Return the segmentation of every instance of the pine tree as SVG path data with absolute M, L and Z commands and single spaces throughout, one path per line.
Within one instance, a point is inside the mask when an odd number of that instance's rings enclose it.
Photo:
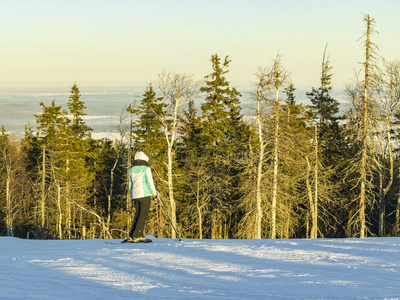
M 165 140 L 163 124 L 161 118 L 165 113 L 166 105 L 163 101 L 163 98 L 157 96 L 152 84 L 149 84 L 143 93 L 140 105 L 135 109 L 133 105 L 127 110 L 138 118 L 133 122 L 132 129 L 133 147 L 134 151 L 143 151 L 149 156 L 149 160 L 153 171 L 153 178 L 158 191 L 162 194 L 166 194 L 165 188 L 163 188 L 163 183 L 164 177 L 160 178 L 161 175 L 167 173 L 166 167 L 164 162 L 167 160 L 166 153 L 167 144 Z M 148 232 L 156 236 L 163 236 L 165 233 L 165 224 L 166 218 L 163 214 L 162 208 L 158 202 L 153 201 L 148 219 Z
M 204 140 L 203 142 L 208 148 L 212 147 L 213 151 L 232 154 L 238 149 L 238 145 L 243 139 L 244 133 L 240 130 L 243 129 L 240 101 L 241 94 L 235 88 L 231 88 L 229 83 L 224 75 L 229 72 L 228 68 L 231 61 L 227 55 L 222 63 L 220 59 L 216 53 L 211 59 L 213 71 L 210 75 L 205 76 L 205 84 L 200 91 L 207 94 L 205 102 L 201 107 L 202 111 L 202 120 L 207 124 L 202 132 Z
M 91 131 L 92 129 L 85 124 L 83 118 L 86 114 L 85 111 L 86 107 L 84 102 L 80 99 L 81 95 L 76 82 L 71 89 L 71 93 L 67 105 L 73 117 L 69 125 L 65 129 L 65 141 L 64 145 L 61 149 L 60 157 L 65 160 L 65 173 L 63 177 L 65 181 L 65 196 L 67 207 L 67 234 L 70 239 L 72 229 L 76 235 L 81 233 L 83 222 L 77 219 L 75 204 L 85 204 L 85 199 L 83 196 L 88 194 L 91 186 L 94 175 L 87 163 L 87 158 L 93 155 L 92 149 L 90 149 Z
M 331 80 L 332 76 L 329 58 L 326 52 L 327 48 L 327 44 L 323 54 L 321 69 L 320 85 L 317 89 L 313 87 L 311 92 L 306 93 L 311 102 L 314 109 L 314 119 L 318 127 L 318 133 L 319 147 L 320 147 L 323 159 L 323 163 L 328 165 L 333 161 L 337 161 L 339 158 L 341 150 L 344 146 L 340 143 L 343 139 L 341 135 L 341 129 L 338 121 L 341 118 L 338 116 L 339 110 L 339 102 L 330 95 L 332 88 Z
M 234 166 L 235 161 L 240 154 L 245 152 L 247 147 L 247 139 L 249 135 L 248 127 L 244 123 L 242 119 L 240 102 L 239 98 L 241 95 L 236 89 L 231 87 L 225 76 L 229 71 L 228 69 L 230 62 L 227 55 L 223 61 L 215 54 L 211 58 L 213 72 L 205 77 L 205 83 L 201 90 L 206 96 L 205 102 L 201 106 L 202 111 L 201 120 L 201 131 L 199 141 L 199 149 L 202 149 L 202 155 L 206 157 L 208 174 L 212 174 L 210 180 L 210 203 L 209 207 L 211 214 L 211 219 L 207 220 L 207 227 L 210 228 L 209 236 L 212 238 L 226 238 L 232 234 L 233 227 L 231 224 L 235 212 L 233 208 L 236 202 L 240 196 L 237 189 L 239 168 Z
M 326 53 L 327 45 L 326 45 L 323 56 L 321 71 L 320 85 L 317 89 L 313 87 L 311 92 L 307 92 L 306 94 L 311 101 L 315 109 L 315 119 L 318 119 L 320 126 L 327 126 L 331 125 L 337 121 L 337 115 L 339 111 L 339 102 L 330 96 L 330 92 L 332 91 L 331 80 L 332 76 L 330 63 L 329 58 Z
M 194 101 L 189 101 L 187 108 L 184 113 L 182 120 L 181 131 L 183 142 L 184 152 L 188 155 L 195 155 L 198 151 L 197 147 L 198 147 L 200 142 L 201 124 L 201 118 L 197 114 L 197 112 Z
M 324 220 L 319 216 L 321 207 L 327 208 L 328 203 L 332 203 L 332 192 L 335 180 L 337 180 L 335 174 L 339 163 L 343 137 L 341 135 L 341 129 L 338 120 L 339 106 L 339 102 L 329 95 L 332 90 L 331 81 L 332 76 L 330 62 L 326 52 L 327 44 L 323 54 L 321 69 L 320 85 L 317 89 L 313 87 L 311 92 L 306 93 L 312 104 L 314 122 L 313 123 L 314 128 L 313 147 L 312 155 L 308 158 L 307 165 L 310 175 L 306 178 L 314 183 L 308 187 L 308 191 L 311 205 L 312 227 L 310 237 L 317 238 L 320 233 L 319 220 Z
M 136 109 L 132 108 L 128 110 L 139 117 L 137 120 L 133 122 L 133 132 L 134 142 L 133 146 L 136 151 L 143 151 L 154 161 L 160 159 L 161 153 L 165 151 L 165 143 L 163 131 L 163 125 L 160 119 L 160 116 L 164 115 L 166 107 L 162 97 L 157 97 L 152 85 L 153 84 L 149 84 L 144 93 L 139 107 Z
M 40 211 L 37 224 L 39 232 L 36 233 L 37 237 L 40 233 L 41 238 L 44 238 L 46 233 L 46 227 L 49 231 L 49 226 L 46 226 L 46 206 L 48 202 L 49 187 L 50 169 L 55 170 L 49 166 L 51 166 L 49 159 L 56 160 L 56 155 L 51 155 L 57 150 L 59 145 L 65 143 L 65 133 L 68 125 L 67 112 L 61 108 L 63 106 L 56 106 L 54 99 L 48 107 L 42 101 L 40 104 L 44 111 L 39 115 L 35 115 L 37 125 L 39 143 L 37 145 L 41 151 L 41 163 L 38 167 L 41 173 L 40 180 L 41 184 Z M 49 220 L 47 220 L 49 225 Z
M 40 162 L 37 166 L 40 171 L 40 209 L 40 229 L 42 237 L 44 237 L 44 228 L 46 219 L 45 210 L 52 212 L 47 216 L 47 236 L 55 235 L 60 239 L 65 237 L 69 238 L 82 236 L 84 231 L 83 212 L 78 210 L 76 205 L 84 205 L 89 194 L 94 175 L 88 164 L 92 155 L 91 149 L 90 128 L 86 126 L 83 120 L 85 105 L 80 99 L 79 89 L 75 84 L 71 90 L 71 94 L 68 106 L 73 117 L 71 121 L 67 118 L 67 111 L 63 110 L 62 106 L 56 106 L 55 101 L 48 106 L 40 104 L 43 108 L 43 114 L 35 115 L 36 119 L 38 132 L 37 137 L 32 137 L 28 130 L 25 140 L 25 148 L 33 155 L 37 155 Z
M 69 100 L 67 104 L 69 110 L 73 117 L 71 127 L 74 138 L 78 137 L 83 138 L 88 136 L 91 130 L 84 122 L 83 117 L 87 114 L 83 111 L 87 108 L 86 107 L 83 101 L 80 99 L 81 95 L 78 87 L 76 82 L 71 89 L 70 94 Z

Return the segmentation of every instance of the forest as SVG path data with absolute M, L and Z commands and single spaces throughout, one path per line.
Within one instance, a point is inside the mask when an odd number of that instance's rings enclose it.
M 159 198 L 153 198 L 145 232 L 156 237 L 207 239 L 324 238 L 386 236 L 400 236 L 400 166 L 398 125 L 400 120 L 400 61 L 386 61 L 379 53 L 379 48 L 374 41 L 376 26 L 370 15 L 364 15 L 365 31 L 359 40 L 363 56 L 359 71 L 345 89 L 347 102 L 344 110 L 331 95 L 333 70 L 329 57 L 329 47 L 321 52 L 320 83 L 306 94 L 310 105 L 298 104 L 295 95 L 296 88 L 283 64 L 279 52 L 269 67 L 259 67 L 250 81 L 254 83 L 251 99 L 252 112 L 244 114 L 241 102 L 243 95 L 228 81 L 231 62 L 228 56 L 211 55 L 211 71 L 199 82 L 190 74 L 181 74 L 164 71 L 144 90 L 140 100 L 126 107 L 118 125 L 119 139 L 92 139 L 92 129 L 85 124 L 86 107 L 77 84 L 72 86 L 67 107 L 40 102 L 41 113 L 34 116 L 36 120 L 35 127 L 27 123 L 23 138 L 17 139 L 2 126 L 0 134 L 0 235 L 13 236 L 32 239 L 63 239 L 126 238 L 133 220 L 134 208 L 129 190 L 129 171 L 136 151 L 144 151 L 148 156 Z

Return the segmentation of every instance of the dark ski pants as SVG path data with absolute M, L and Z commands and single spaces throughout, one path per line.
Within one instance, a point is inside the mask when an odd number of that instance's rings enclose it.
M 144 237 L 144 229 L 146 222 L 147 217 L 149 212 L 151 200 L 152 197 L 142 197 L 144 198 L 134 199 L 135 207 L 136 213 L 135 211 L 134 221 L 131 229 L 129 235 L 131 238 L 135 238 Z

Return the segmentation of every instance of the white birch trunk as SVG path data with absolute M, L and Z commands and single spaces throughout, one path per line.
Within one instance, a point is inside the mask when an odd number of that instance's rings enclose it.
M 263 172 L 262 173 L 263 166 L 264 150 L 265 148 L 263 138 L 263 128 L 262 124 L 260 107 L 262 96 L 262 92 L 259 86 L 257 93 L 257 121 L 258 125 L 259 147 L 259 157 L 257 171 L 256 201 L 256 239 L 262 239 L 262 224 L 263 212 L 262 208 L 261 187 Z
M 202 227 L 202 210 L 200 200 L 200 183 L 198 180 L 197 184 L 196 195 L 196 205 L 198 216 L 199 237 L 201 239 L 203 238 Z
M 307 193 L 309 201 L 309 205 L 311 213 L 311 218 L 312 222 L 311 223 L 310 238 L 316 238 L 315 233 L 316 232 L 315 227 L 316 227 L 315 220 L 316 219 L 315 214 L 315 206 L 313 194 L 310 181 L 310 175 L 312 170 L 308 157 L 306 157 L 307 167 L 306 179 L 306 183 Z M 307 213 L 307 223 L 308 225 L 308 220 L 309 216 Z M 308 234 L 309 225 L 308 227 L 307 225 L 307 234 Z
M 314 210 L 313 218 L 314 238 L 318 238 L 318 188 L 319 190 L 318 183 L 319 177 L 318 170 L 318 158 L 319 160 L 318 153 L 318 135 L 317 126 L 315 126 L 315 146 L 314 150 L 315 154 L 314 178 L 314 206 L 313 210 Z
M 41 232 L 42 238 L 44 238 L 43 233 L 44 235 L 45 221 L 45 201 L 46 203 L 45 194 L 46 174 L 46 147 L 44 144 L 42 147 L 42 180 L 41 185 L 42 183 L 41 190 L 41 201 L 40 205 L 41 213 Z
M 65 198 L 66 204 L 66 228 L 68 240 L 72 238 L 71 231 L 72 223 L 71 225 L 72 219 L 71 200 L 71 187 L 69 179 L 68 179 L 70 167 L 70 160 L 66 158 L 66 173 L 67 179 L 65 184 L 66 194 Z
M 58 182 L 56 183 L 57 187 L 57 199 L 58 217 L 58 231 L 59 239 L 61 239 L 63 238 L 62 233 L 62 217 L 61 200 L 61 188 L 59 183 Z
M 174 199 L 173 180 L 173 161 L 174 157 L 173 148 L 175 141 L 177 126 L 178 111 L 179 103 L 179 99 L 175 98 L 174 109 L 174 114 L 170 132 L 166 128 L 165 133 L 167 144 L 167 151 L 168 161 L 167 165 L 168 171 L 167 169 L 168 175 L 168 187 L 170 204 L 171 212 L 171 237 L 176 239 L 176 234 L 174 228 L 177 228 L 176 223 L 176 204 Z M 169 138 L 169 134 L 171 135 Z
M 11 183 L 10 173 L 11 171 L 9 166 L 7 166 L 6 189 L 6 235 L 9 236 L 13 236 L 13 214 L 12 207 L 11 198 L 10 181 Z
M 272 193 L 271 216 L 271 239 L 276 239 L 276 218 L 277 200 L 278 178 L 278 167 L 279 159 L 278 155 L 279 137 L 279 84 L 276 88 L 275 103 L 275 119 L 274 138 L 273 161 L 273 182 Z

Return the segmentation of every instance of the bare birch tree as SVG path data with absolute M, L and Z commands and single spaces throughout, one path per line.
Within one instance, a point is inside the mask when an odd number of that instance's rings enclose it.
M 388 193 L 390 188 L 394 181 L 394 164 L 393 151 L 394 153 L 392 142 L 393 144 L 392 133 L 395 114 L 398 117 L 400 110 L 400 61 L 395 61 L 393 62 L 387 62 L 385 66 L 385 71 L 383 77 L 381 95 L 383 98 L 386 108 L 386 112 L 385 118 L 387 135 L 386 133 L 387 145 L 386 149 L 389 159 L 389 180 L 387 185 L 383 192 L 383 197 Z M 398 192 L 395 207 L 395 217 L 394 232 L 395 236 L 400 236 L 400 192 Z M 396 181 L 399 187 L 400 185 L 400 168 L 398 177 Z M 379 216 L 383 215 L 383 207 Z M 380 227 L 383 231 L 383 223 Z
M 15 220 L 22 205 L 21 197 L 22 195 L 25 177 L 24 174 L 24 158 L 18 147 L 17 141 L 13 138 L 11 139 L 5 132 L 4 127 L 2 127 L 0 134 L 0 202 L 4 208 L 5 222 L 5 230 L 6 236 L 14 236 L 15 230 Z M 3 194 L 6 199 L 1 199 Z M 1 200 L 4 200 L 4 205 L 2 202 Z
M 383 126 L 380 126 L 379 137 L 380 166 L 379 179 L 379 191 L 380 189 L 378 206 L 379 214 L 379 228 L 378 232 L 379 236 L 385 236 L 385 222 L 387 199 L 387 195 L 394 181 L 394 168 L 393 131 L 394 118 L 398 111 L 400 105 L 399 92 L 400 68 L 400 63 L 386 63 L 384 71 L 378 79 L 374 90 L 380 101 L 381 113 L 380 120 Z
M 173 165 L 175 158 L 177 134 L 178 132 L 178 124 L 182 106 L 186 104 L 189 101 L 193 101 L 199 92 L 200 82 L 198 82 L 193 79 L 193 75 L 181 74 L 176 74 L 164 71 L 159 75 L 157 84 L 163 96 L 164 100 L 167 105 L 167 113 L 160 117 L 164 127 L 165 139 L 167 143 L 167 180 L 169 200 L 171 224 L 171 234 L 172 238 L 176 238 L 176 234 L 174 228 L 177 228 L 176 209 L 176 204 L 174 196 L 174 178 Z
M 288 76 L 287 72 L 281 65 L 281 57 L 279 53 L 273 62 L 273 66 L 270 74 L 271 80 L 275 90 L 274 111 L 274 126 L 273 149 L 272 155 L 273 167 L 273 180 L 271 206 L 271 239 L 276 239 L 276 217 L 277 205 L 278 183 L 278 176 L 279 154 L 279 135 L 280 107 L 279 94 L 281 86 L 283 85 Z
M 257 108 L 256 115 L 258 134 L 258 145 L 259 149 L 258 156 L 257 172 L 256 187 L 256 204 L 255 239 L 262 239 L 262 231 L 263 209 L 262 200 L 263 196 L 261 191 L 262 187 L 261 188 L 262 183 L 265 154 L 266 143 L 265 139 L 264 128 L 264 119 L 262 111 L 262 102 L 266 100 L 265 92 L 271 89 L 269 74 L 265 68 L 259 67 L 256 73 L 257 83 L 256 100 L 257 98 Z

